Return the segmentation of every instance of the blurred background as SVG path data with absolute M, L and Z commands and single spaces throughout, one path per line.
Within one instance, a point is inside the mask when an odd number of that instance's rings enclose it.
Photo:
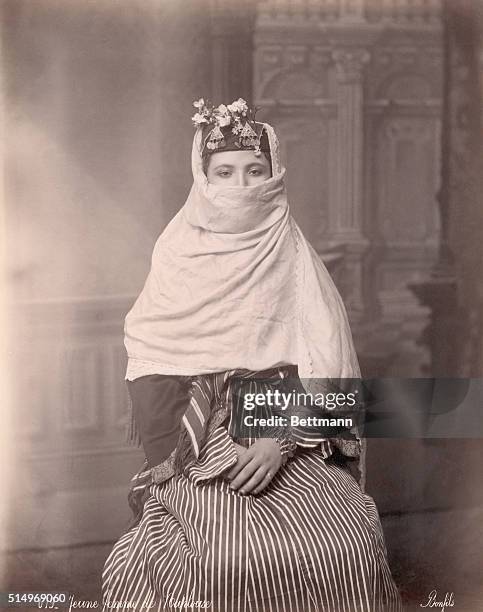
M 293 216 L 325 261 L 346 303 L 364 377 L 483 377 L 483 223 L 481 149 L 483 82 L 483 6 L 480 0 L 2 0 L 1 5 L 4 175 L 4 239 L 8 342 L 5 375 L 10 410 L 5 411 L 4 424 L 10 423 L 3 450 L 9 469 L 3 480 L 9 495 L 3 495 L 1 589 L 70 591 L 77 598 L 98 598 L 102 563 L 131 517 L 126 498 L 130 478 L 142 463 L 142 451 L 125 446 L 127 399 L 124 383 L 123 319 L 144 284 L 155 239 L 184 202 L 191 185 L 192 100 L 203 97 L 218 105 L 242 97 L 260 108 L 257 118 L 273 124 L 280 138 Z M 365 489 L 375 498 L 381 514 L 391 566 L 408 608 L 417 610 L 432 589 L 454 593 L 456 610 L 483 610 L 483 487 L 481 483 L 483 440 L 467 438 L 420 440 L 368 440 Z

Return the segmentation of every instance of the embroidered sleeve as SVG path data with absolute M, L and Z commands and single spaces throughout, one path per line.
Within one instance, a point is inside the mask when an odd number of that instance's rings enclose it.
M 275 438 L 279 445 L 282 458 L 282 463 L 285 464 L 288 460 L 294 456 L 297 449 L 297 442 L 288 434 L 286 434 Z
M 330 441 L 344 456 L 351 458 L 356 458 L 360 456 L 362 448 L 362 443 L 361 439 L 347 439 L 340 437 L 335 438 L 331 438 Z

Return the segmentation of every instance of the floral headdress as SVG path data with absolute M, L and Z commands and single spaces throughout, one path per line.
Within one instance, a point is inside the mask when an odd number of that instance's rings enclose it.
M 216 108 L 205 103 L 202 97 L 192 105 L 198 110 L 192 118 L 195 127 L 202 127 L 206 135 L 203 141 L 203 149 L 213 152 L 226 147 L 228 138 L 240 149 L 252 149 L 258 157 L 261 153 L 261 142 L 262 124 L 256 124 L 254 119 L 256 111 L 249 108 L 245 100 L 240 98 L 228 105 L 221 104 Z

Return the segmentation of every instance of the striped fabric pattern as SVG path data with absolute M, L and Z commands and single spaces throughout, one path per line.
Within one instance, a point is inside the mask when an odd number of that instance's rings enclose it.
M 284 388 L 285 382 L 290 375 L 296 376 L 296 369 L 292 365 L 258 372 L 241 369 L 193 377 L 191 381 L 190 401 L 182 420 L 182 432 L 177 446 L 167 458 L 159 465 L 149 468 L 147 460 L 131 481 L 131 489 L 129 495 L 129 502 L 137 520 L 141 517 L 142 508 L 149 486 L 153 483 L 160 483 L 183 471 L 187 467 L 196 463 L 203 443 L 219 425 L 229 419 L 228 430 L 233 438 L 237 437 L 237 420 L 241 420 L 243 413 L 242 399 L 244 393 L 264 393 L 269 389 Z M 327 442 L 316 428 L 302 428 L 278 427 L 262 432 L 254 428 L 250 432 L 250 437 L 240 440 L 241 444 L 249 445 L 254 442 L 257 436 L 266 435 L 279 439 L 282 456 L 290 456 L 296 446 L 313 447 Z M 353 445 L 349 454 L 359 451 L 360 441 L 333 440 L 337 446 L 342 442 Z M 259 411 L 256 416 L 267 417 L 275 414 L 275 410 L 267 408 L 265 412 Z M 136 427 L 130 430 L 137 432 Z
M 239 378 L 255 376 L 257 373 L 246 370 L 235 370 L 197 376 L 191 378 L 190 401 L 182 418 L 181 433 L 177 445 L 162 463 L 150 468 L 146 459 L 141 469 L 131 478 L 131 487 L 128 499 L 136 520 L 140 518 L 145 497 L 150 485 L 154 483 L 160 483 L 183 471 L 187 466 L 195 464 L 199 456 L 201 447 L 212 431 L 232 413 L 231 407 L 232 399 L 232 387 L 231 383 L 235 376 Z M 129 430 L 129 440 L 141 443 L 138 430 L 132 414 L 131 423 Z M 280 375 L 281 370 L 271 370 L 266 373 Z
M 120 538 L 106 561 L 102 578 L 104 610 L 149 610 L 168 611 L 204 608 L 218 612 L 402 612 L 401 602 L 388 566 L 385 544 L 377 511 L 372 498 L 363 493 L 354 478 L 345 470 L 331 462 L 329 442 L 310 449 L 299 448 L 292 459 L 282 466 L 266 489 L 257 495 L 242 495 L 230 489 L 222 473 L 237 462 L 237 455 L 232 439 L 223 425 L 213 431 L 201 451 L 197 462 L 184 472 L 161 483 L 151 484 L 141 521 Z

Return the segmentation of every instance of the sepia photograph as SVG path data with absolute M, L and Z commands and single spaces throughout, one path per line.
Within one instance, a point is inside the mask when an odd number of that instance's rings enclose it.
M 269 612 L 482 612 L 483 600 L 483 0 L 0 0 L 1 309 L 0 313 L 2 405 L 0 527 L 0 611 L 47 610 Z

